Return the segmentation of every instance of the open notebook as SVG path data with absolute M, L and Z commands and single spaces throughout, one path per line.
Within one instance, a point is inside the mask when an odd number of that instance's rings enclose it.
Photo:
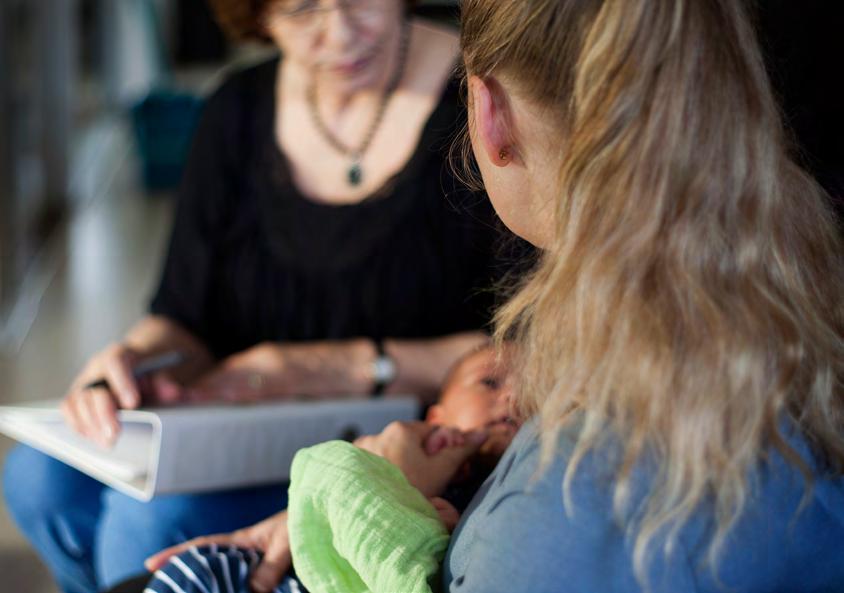
M 298 449 L 329 440 L 376 433 L 392 420 L 412 420 L 418 416 L 418 404 L 413 397 L 391 398 L 374 401 L 331 401 L 300 403 L 273 403 L 177 407 L 119 411 L 122 429 L 115 446 L 106 450 L 76 434 L 63 423 L 57 400 L 17 406 L 0 406 L 0 432 L 42 451 L 135 498 L 149 501 L 155 494 L 206 491 L 288 480 L 290 464 Z

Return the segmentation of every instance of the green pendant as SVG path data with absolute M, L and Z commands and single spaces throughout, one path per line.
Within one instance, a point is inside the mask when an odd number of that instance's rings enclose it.
M 354 163 L 350 168 L 348 172 L 348 181 L 351 185 L 356 186 L 360 184 L 362 180 L 362 169 L 359 163 Z

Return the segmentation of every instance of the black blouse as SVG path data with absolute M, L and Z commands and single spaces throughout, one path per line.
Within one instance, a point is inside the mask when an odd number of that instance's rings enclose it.
M 450 142 L 465 117 L 455 80 L 450 81 L 424 128 L 418 147 L 404 168 L 372 196 L 354 205 L 327 205 L 304 197 L 292 182 L 287 162 L 277 145 L 274 133 L 275 89 L 278 58 L 232 75 L 208 101 L 197 131 L 181 187 L 176 217 L 161 282 L 150 311 L 173 319 L 202 339 L 216 356 L 223 357 L 263 341 L 297 341 L 359 337 L 424 338 L 486 327 L 494 300 L 491 288 L 511 264 L 493 256 L 504 232 L 486 198 L 460 188 L 446 161 Z

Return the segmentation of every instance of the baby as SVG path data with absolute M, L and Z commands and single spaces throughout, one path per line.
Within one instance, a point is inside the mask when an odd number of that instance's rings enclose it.
M 462 512 L 482 483 L 495 466 L 519 428 L 519 423 L 512 417 L 510 409 L 511 384 L 504 365 L 497 364 L 495 352 L 491 347 L 484 347 L 465 356 L 456 363 L 444 382 L 438 402 L 428 410 L 426 421 L 436 427 L 427 438 L 424 445 L 426 453 L 433 455 L 447 447 L 463 445 L 463 433 L 484 429 L 488 437 L 477 454 L 459 471 L 442 497 L 431 500 L 451 532 L 459 517 L 458 512 Z
M 425 421 L 435 426 L 424 442 L 425 452 L 432 456 L 448 447 L 463 445 L 464 433 L 483 429 L 489 436 L 477 454 L 463 466 L 441 497 L 430 500 L 449 531 L 453 530 L 462 512 L 511 441 L 519 427 L 509 412 L 510 383 L 502 365 L 497 364 L 494 349 L 485 347 L 468 354 L 456 363 L 445 380 L 438 402 L 429 408 Z M 212 591 L 249 593 L 248 574 L 261 559 L 254 551 L 230 547 L 207 546 L 193 549 L 171 559 L 170 563 L 157 571 L 143 593 L 206 593 Z M 292 571 L 276 589 L 276 593 L 293 593 L 306 592 Z

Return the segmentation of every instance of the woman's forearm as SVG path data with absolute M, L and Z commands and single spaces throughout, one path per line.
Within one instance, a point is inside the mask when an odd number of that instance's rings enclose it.
M 287 383 L 287 389 L 310 395 L 368 394 L 372 391 L 374 383 L 374 368 L 377 352 L 373 341 L 368 337 L 340 342 L 317 342 L 299 345 L 280 345 L 280 360 L 281 380 Z M 487 336 L 480 332 L 467 332 L 442 337 L 427 339 L 385 339 L 384 344 L 385 352 L 395 361 L 397 376 L 387 387 L 386 394 L 414 394 L 427 404 L 435 400 L 446 374 L 457 359 L 487 341 Z

